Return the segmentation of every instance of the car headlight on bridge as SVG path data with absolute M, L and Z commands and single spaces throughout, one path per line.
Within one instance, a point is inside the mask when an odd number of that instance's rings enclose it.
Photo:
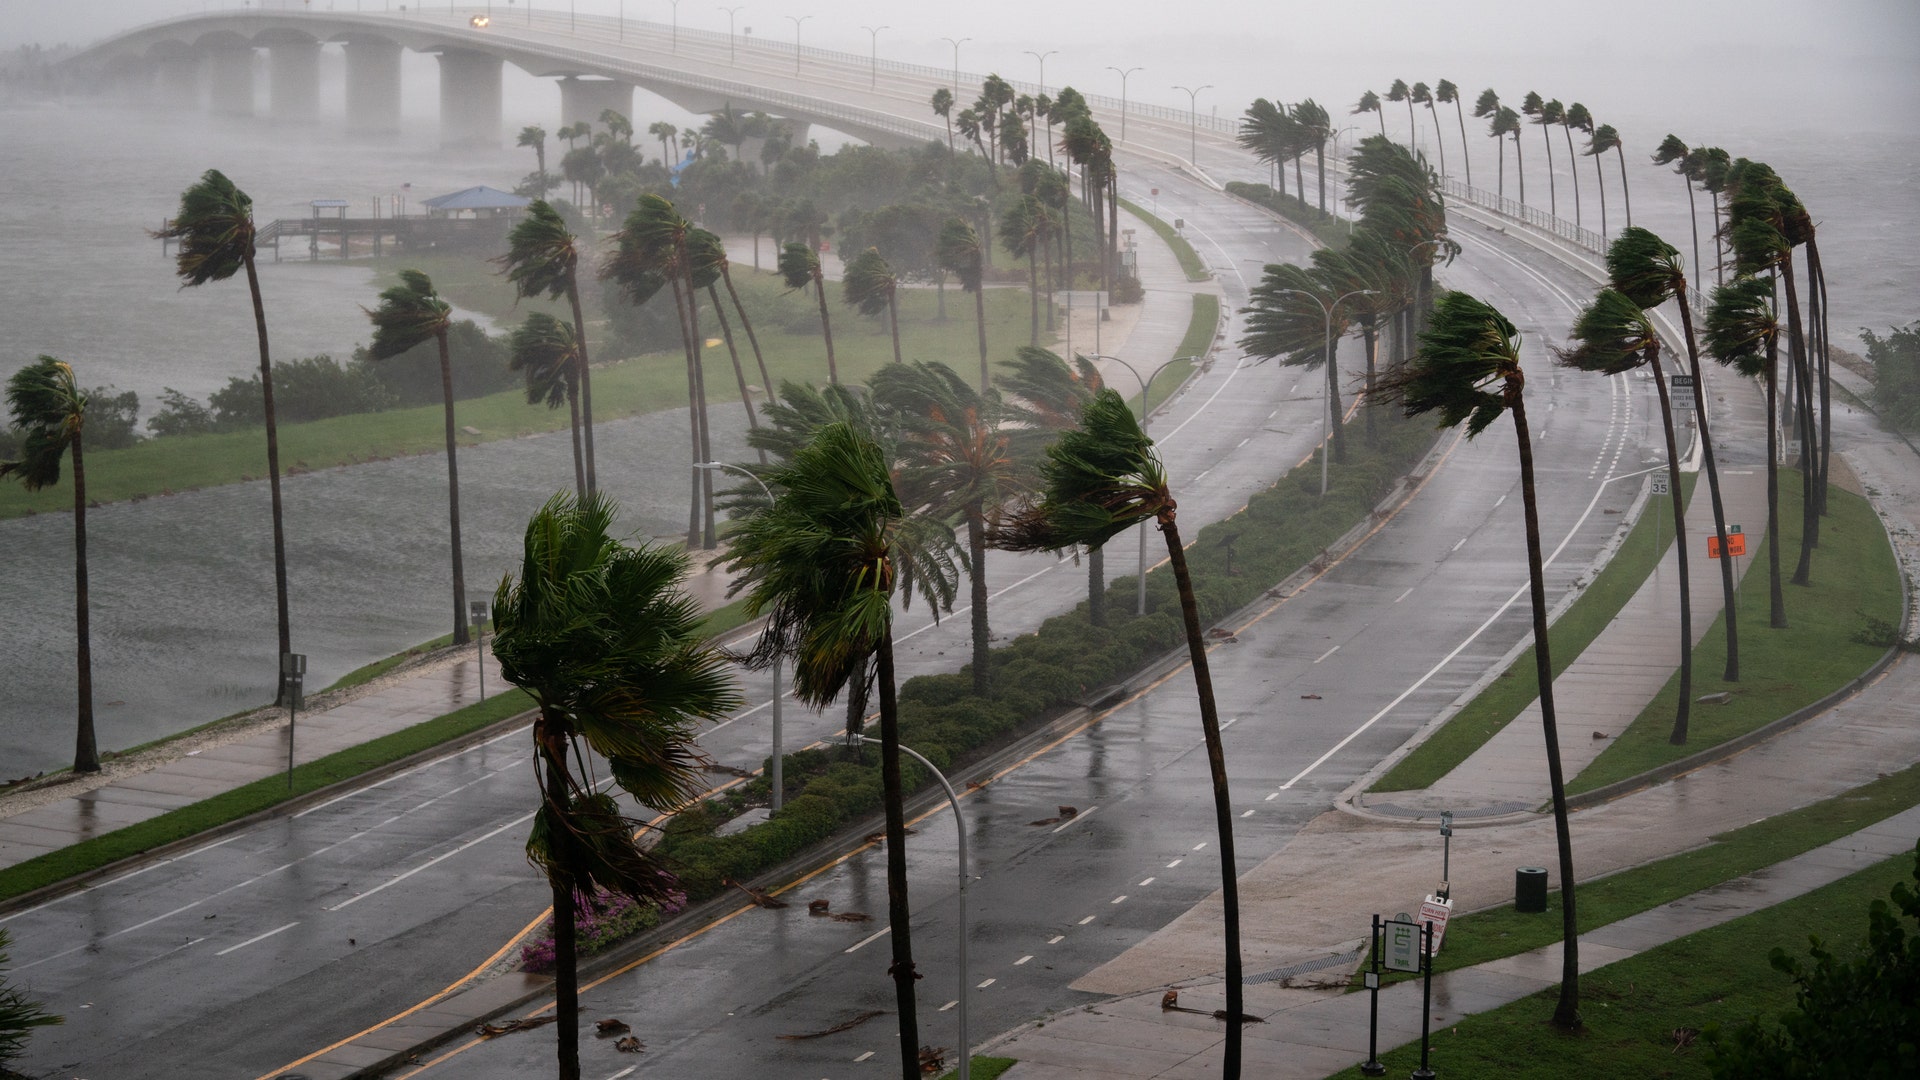
M 483 14 L 476 14 L 471 17 L 469 21 L 472 27 L 478 29 L 484 29 L 488 27 L 491 21 L 490 16 Z

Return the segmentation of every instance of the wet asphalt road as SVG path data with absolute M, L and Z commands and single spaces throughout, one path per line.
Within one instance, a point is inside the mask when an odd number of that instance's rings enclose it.
M 520 855 L 532 787 L 519 732 L 343 799 L 8 920 L 16 973 L 70 1021 L 35 1038 L 30 1075 L 256 1076 L 395 1014 L 464 975 L 543 909 L 546 893 Z M 1357 555 L 1213 656 L 1235 788 L 1241 868 L 1261 859 L 1525 634 L 1524 567 L 1511 430 L 1502 425 L 1457 447 L 1423 493 Z M 1189 678 L 1183 674 L 965 801 L 974 858 L 972 980 L 975 1040 L 1079 999 L 1065 984 L 1155 930 L 1215 887 L 1210 809 Z M 891 1052 L 884 1018 L 831 1038 L 789 1043 L 773 1036 L 822 1029 L 862 1009 L 892 1007 L 883 941 L 846 951 L 879 927 L 809 919 L 802 905 L 779 912 L 751 911 L 587 995 L 586 1016 L 623 1015 L 649 1045 L 647 1071 L 713 1077 L 749 1064 L 757 1076 L 852 1076 L 854 1057 Z M 1189 528 L 1225 515 L 1307 450 L 1318 427 L 1317 380 L 1236 364 L 1230 351 L 1158 420 Z M 1639 485 L 1605 480 L 1644 467 L 1648 390 L 1624 379 L 1565 381 L 1541 365 L 1529 399 L 1541 455 L 1543 531 L 1551 546 L 1568 537 L 1548 576 L 1555 592 L 1583 573 Z M 952 1045 L 955 913 L 952 821 L 943 810 L 923 822 L 912 850 L 924 1041 Z M 1470 237 L 1468 254 L 1442 280 L 1486 295 L 1523 326 L 1563 333 L 1586 287 L 1561 271 L 1525 269 L 1509 251 Z M 1200 196 L 1171 173 L 1157 177 L 1164 216 L 1179 213 L 1253 274 L 1298 241 L 1237 204 Z M 1085 592 L 1081 568 L 1044 559 L 992 556 L 995 633 L 1021 632 Z M 843 909 L 883 914 L 882 862 L 870 851 L 842 862 L 797 892 Z M 490 1043 L 434 1070 L 458 1077 L 524 1076 L 551 1061 L 551 1036 L 536 1032 Z M 904 642 L 902 674 L 956 667 L 967 647 L 963 613 Z M 750 714 L 712 734 L 708 749 L 726 764 L 757 766 L 766 740 L 764 686 Z M 831 735 L 839 721 L 788 709 L 790 746 Z M 612 1076 L 636 1061 L 589 1040 L 590 1076 Z M 1063 803 L 1083 811 L 1066 829 L 1030 826 Z M 1231 303 L 1243 301 L 1240 275 L 1222 272 Z M 901 627 L 928 625 L 917 605 Z M 1340 751 L 1304 771 L 1368 722 Z M 1133 562 L 1108 556 L 1116 577 Z M 1545 359 L 1529 334 L 1529 360 Z

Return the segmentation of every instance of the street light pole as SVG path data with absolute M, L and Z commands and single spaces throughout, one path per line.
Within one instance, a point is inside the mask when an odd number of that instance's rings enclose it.
M 953 74 L 951 91 L 957 101 L 958 95 L 959 51 L 962 44 L 971 41 L 970 37 L 955 39 L 948 36 L 941 38 L 953 46 Z
M 1207 89 L 1212 88 L 1210 83 L 1199 87 L 1191 89 L 1184 86 L 1176 86 L 1172 88 L 1188 93 L 1190 98 L 1190 154 L 1189 161 L 1197 168 L 1197 101 L 1197 95 Z
M 914 758 L 930 771 L 942 786 L 953 810 L 958 839 L 958 861 L 959 889 L 957 905 L 958 915 L 958 1033 L 959 1062 L 954 1077 L 971 1077 L 967 1002 L 970 988 L 968 969 L 967 925 L 968 846 L 965 825 L 962 819 L 956 791 L 943 773 L 922 754 L 903 744 L 898 749 Z M 879 745 L 883 740 L 863 735 L 862 741 Z
M 677 9 L 679 0 L 668 0 L 672 8 L 671 23 L 670 52 L 677 54 Z
M 1140 411 L 1142 434 L 1146 433 L 1149 422 L 1149 402 L 1150 388 L 1155 378 L 1168 368 L 1183 361 L 1192 362 L 1200 357 L 1179 357 L 1163 363 L 1142 379 L 1138 371 L 1131 364 L 1116 356 L 1090 354 L 1091 359 L 1112 361 L 1126 368 L 1135 378 L 1140 387 L 1141 402 Z M 1139 529 L 1138 544 L 1136 616 L 1144 616 L 1146 612 L 1146 556 L 1147 522 L 1143 521 Z
M 1331 396 L 1334 377 L 1334 339 L 1332 329 L 1332 316 L 1334 309 L 1347 299 L 1358 295 L 1376 295 L 1378 290 L 1357 290 L 1341 295 L 1330 304 L 1317 294 L 1302 290 L 1283 289 L 1275 291 L 1284 294 L 1288 293 L 1307 297 L 1315 301 L 1324 312 L 1326 329 L 1324 362 L 1327 366 L 1327 382 L 1323 390 L 1323 406 L 1322 410 L 1323 434 L 1321 449 L 1322 460 L 1320 494 L 1323 498 L 1328 489 L 1328 459 L 1331 447 Z
M 1122 79 L 1121 112 L 1121 140 L 1124 144 L 1126 140 L 1127 112 L 1127 79 L 1130 74 L 1144 68 L 1140 66 L 1135 66 L 1124 69 L 1109 65 L 1107 70 L 1112 70 L 1118 73 Z
M 802 23 L 813 17 L 812 15 L 796 16 L 784 16 L 795 24 L 795 76 L 799 76 L 801 71 L 800 32 Z
M 731 7 L 719 7 L 716 9 L 729 15 L 729 65 L 733 66 L 735 62 L 735 16 L 745 6 L 735 6 Z M 677 43 L 677 19 L 676 21 L 676 45 Z
M 1033 50 L 1024 50 L 1025 54 L 1036 58 L 1039 65 L 1039 93 L 1045 94 L 1044 64 L 1046 57 L 1057 54 L 1059 50 L 1050 50 L 1043 52 L 1037 52 Z
M 885 25 L 877 27 L 862 26 L 861 28 L 867 30 L 870 34 L 870 88 L 877 88 L 877 37 L 878 33 L 891 27 Z
M 785 689 L 782 676 L 782 656 L 776 652 L 772 667 L 773 690 L 771 708 L 772 765 L 770 779 L 772 794 L 771 812 L 778 814 L 784 803 L 782 705 Z M 775 501 L 771 490 L 759 476 L 744 468 L 724 462 L 712 461 L 699 463 L 696 467 L 705 470 L 724 470 L 746 476 L 760 486 L 770 505 Z

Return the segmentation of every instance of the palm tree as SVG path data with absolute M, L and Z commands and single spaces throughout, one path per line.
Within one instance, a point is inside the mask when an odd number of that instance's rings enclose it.
M 0 461 L 0 478 L 16 474 L 28 491 L 37 491 L 59 482 L 61 458 L 72 450 L 74 507 L 77 729 L 74 771 L 82 773 L 99 772 L 100 765 L 94 728 L 86 520 L 87 500 L 83 450 L 83 432 L 89 395 L 80 389 L 69 364 L 44 354 L 33 363 L 20 368 L 7 382 L 7 400 L 14 424 L 23 434 L 21 461 Z
M 1377 382 L 1378 365 L 1377 346 L 1381 320 L 1409 307 L 1415 301 L 1416 291 L 1410 268 L 1397 241 L 1388 238 L 1370 224 L 1355 229 L 1345 249 L 1320 248 L 1312 252 L 1313 269 L 1309 272 L 1316 294 L 1348 297 L 1346 309 L 1361 332 L 1365 359 L 1365 432 L 1370 445 L 1376 437 L 1375 410 L 1371 407 Z
M 674 883 L 636 840 L 638 827 L 593 780 L 590 752 L 606 759 L 610 778 L 643 805 L 667 812 L 692 802 L 703 786 L 702 756 L 695 742 L 695 724 L 720 719 L 741 702 L 728 671 L 730 659 L 703 639 L 701 608 L 681 587 L 688 566 L 684 555 L 658 547 L 628 547 L 609 535 L 615 511 L 612 502 L 594 494 L 582 503 L 563 493 L 548 502 L 528 523 L 520 579 L 504 578 L 494 598 L 495 651 L 504 678 L 529 694 L 540 713 L 532 728 L 540 801 L 527 847 L 529 861 L 545 873 L 552 891 L 559 1076 L 564 1080 L 580 1077 L 575 926 L 575 906 L 607 890 L 642 901 L 663 899 Z
M 1689 209 L 1693 243 L 1693 266 L 1701 267 L 1697 212 L 1695 203 L 1693 182 L 1701 166 L 1693 151 L 1675 135 L 1668 133 L 1652 154 L 1652 161 L 1655 165 L 1672 166 L 1674 173 L 1682 178 L 1689 198 Z
M 1028 259 L 1029 265 L 1030 318 L 1030 346 L 1039 347 L 1040 323 L 1039 259 L 1043 251 L 1050 250 L 1049 222 L 1046 209 L 1033 195 L 1026 195 L 1011 204 L 1001 217 L 999 223 L 1001 245 L 1010 254 Z
M 1245 149 L 1276 171 L 1278 183 L 1274 186 L 1280 195 L 1285 196 L 1285 160 L 1292 155 L 1300 134 L 1299 127 L 1286 106 L 1258 97 L 1245 112 L 1236 133 L 1236 141 Z
M 469 643 L 462 553 L 456 431 L 449 340 L 452 307 L 437 295 L 428 275 L 416 270 L 401 270 L 400 283 L 380 293 L 380 307 L 367 313 L 375 328 L 368 354 L 378 361 L 400 355 L 429 340 L 436 341 L 443 394 L 444 431 L 448 473 L 449 517 L 454 621 L 453 644 L 462 645 Z
M 1590 134 L 1593 129 L 1593 121 L 1590 113 L 1582 103 L 1576 102 L 1567 106 L 1561 114 L 1561 121 L 1567 144 L 1570 173 L 1573 177 L 1576 206 L 1576 228 L 1583 227 L 1580 190 L 1575 150 L 1572 140 L 1572 131 L 1577 130 Z
M 1456 107 L 1456 114 L 1460 129 L 1463 163 L 1466 174 L 1468 187 L 1472 186 L 1470 157 L 1468 150 L 1464 120 L 1464 113 L 1457 85 L 1443 78 L 1436 85 L 1433 92 L 1435 101 L 1442 103 L 1453 103 Z
M 1427 330 L 1420 335 L 1420 350 L 1408 363 L 1382 380 L 1383 397 L 1402 402 L 1408 417 L 1438 410 L 1443 428 L 1466 423 L 1469 438 L 1479 434 L 1504 412 L 1512 415 L 1520 463 L 1537 675 L 1562 889 L 1562 980 L 1552 1023 L 1565 1030 L 1581 1027 L 1578 1005 L 1578 929 L 1569 821 L 1557 732 L 1531 439 L 1524 406 L 1524 382 L 1518 331 L 1500 312 L 1468 294 L 1450 291 L 1437 302 Z
M 843 284 L 844 302 L 869 316 L 885 313 L 888 317 L 892 340 L 894 364 L 902 363 L 897 307 L 898 276 L 875 248 L 870 247 L 845 265 Z
M 989 386 L 987 334 L 985 329 L 983 280 L 985 259 L 985 245 L 977 231 L 963 219 L 953 216 L 942 225 L 935 244 L 935 260 L 945 270 L 958 278 L 964 291 L 973 293 L 975 297 L 981 373 L 980 385 L 983 391 Z
M 547 133 L 544 128 L 536 124 L 523 127 L 518 136 L 516 145 L 533 149 L 536 155 L 540 197 L 544 197 L 548 189 L 548 182 L 545 161 L 545 148 Z
M 1441 176 L 1445 176 L 1444 141 L 1441 136 L 1436 114 L 1434 97 L 1429 87 L 1423 82 L 1416 82 L 1409 92 L 1410 111 L 1412 103 L 1418 103 L 1428 107 L 1430 114 L 1430 120 L 1434 123 L 1438 156 L 1440 160 Z
M 1326 386 L 1331 422 L 1331 446 L 1334 461 L 1345 461 L 1344 423 L 1334 343 L 1345 334 L 1351 316 L 1345 306 L 1335 304 L 1330 321 L 1323 303 L 1336 300 L 1309 272 L 1292 264 L 1268 264 L 1261 282 L 1253 288 L 1248 306 L 1242 311 L 1247 329 L 1239 344 L 1251 356 L 1278 359 L 1281 365 L 1313 369 L 1325 365 Z
M 1299 140 L 1303 145 L 1312 147 L 1315 152 L 1320 213 L 1327 214 L 1325 154 L 1326 145 L 1333 133 L 1332 122 L 1326 109 L 1310 98 L 1293 106 L 1290 114 L 1297 127 Z
M 1386 101 L 1397 102 L 1406 102 L 1409 114 L 1409 140 L 1407 144 L 1410 150 L 1415 146 L 1417 137 L 1415 127 L 1414 101 L 1407 83 L 1403 80 L 1396 78 L 1391 85 L 1386 97 Z
M 1574 321 L 1571 348 L 1553 350 L 1560 363 L 1578 370 L 1613 375 L 1645 366 L 1652 373 L 1660 403 L 1674 525 L 1674 545 L 1678 566 L 1680 613 L 1679 697 L 1670 744 L 1686 744 L 1692 692 L 1692 652 L 1693 646 L 1689 560 L 1678 453 L 1669 393 L 1659 357 L 1660 341 L 1651 321 L 1638 304 L 1622 292 L 1610 287 L 1602 289 Z
M 747 337 L 756 362 L 764 393 L 772 393 L 771 377 L 750 320 L 731 279 L 730 264 L 720 236 L 707 230 L 695 228 L 690 234 L 689 254 L 695 281 L 704 283 L 713 302 L 735 369 L 751 430 L 759 428 L 756 413 L 741 367 L 731 331 L 717 293 L 715 282 L 726 284 L 731 303 Z
M 1078 426 L 1081 410 L 1105 384 L 1096 364 L 1082 356 L 1074 356 L 1072 366 L 1055 353 L 1043 348 L 1019 347 L 1013 359 L 999 362 L 1005 372 L 994 377 L 1011 417 L 1015 457 L 1028 464 L 1039 461 L 1046 445 L 1061 431 Z M 1087 550 L 1089 623 L 1104 627 L 1107 589 L 1104 568 L 1104 547 L 1094 546 Z
M 1493 89 L 1489 88 L 1481 93 L 1476 104 L 1475 113 L 1476 118 L 1485 118 L 1489 120 L 1490 136 L 1498 140 L 1505 133 L 1499 113 L 1501 108 L 1497 94 Z M 1499 154 L 1499 185 L 1496 196 L 1504 202 L 1504 141 L 1498 144 Z
M 947 87 L 940 87 L 931 96 L 931 107 L 933 112 L 941 117 L 946 124 L 950 155 L 954 152 L 953 127 L 953 115 L 954 96 Z
M 1632 225 L 1630 192 L 1625 165 L 1624 148 L 1618 133 L 1611 125 L 1602 125 L 1593 132 L 1587 153 L 1596 156 L 1608 150 L 1615 151 L 1618 161 L 1623 193 L 1623 202 L 1627 227 Z
M 586 491 L 591 496 L 597 489 L 595 462 L 590 362 L 578 281 L 582 247 L 557 211 L 543 198 L 529 203 L 524 217 L 509 231 L 507 253 L 494 259 L 521 298 L 546 294 L 549 299 L 566 298 L 570 307 L 578 360 L 579 395 L 584 452 Z
M 1240 1077 L 1243 1012 L 1243 984 L 1232 809 L 1221 733 L 1196 597 L 1176 521 L 1176 507 L 1164 466 L 1125 400 L 1111 388 L 1102 388 L 1083 411 L 1080 429 L 1062 432 L 1042 465 L 1043 495 L 1037 503 L 1011 511 L 990 542 L 1005 551 L 1051 551 L 1099 545 L 1144 522 L 1154 521 L 1165 538 L 1181 607 L 1213 790 L 1222 889 L 1227 1033 L 1222 1075 L 1230 1080 Z
M 555 409 L 564 402 L 569 406 L 572 453 L 576 484 L 576 498 L 584 502 L 587 496 L 582 440 L 579 395 L 581 352 L 572 326 L 540 311 L 530 314 L 522 325 L 514 330 L 511 338 L 509 368 L 524 374 L 528 404 L 544 403 Z
M 1550 122 L 1548 118 L 1548 105 L 1537 92 L 1529 91 L 1525 97 L 1520 111 L 1534 124 L 1541 127 L 1548 157 L 1550 190 L 1550 216 L 1557 217 L 1557 198 L 1552 163 L 1551 142 L 1546 129 Z M 1522 200 L 1524 203 L 1524 175 L 1521 176 Z
M 1520 135 L 1522 124 L 1518 114 L 1512 108 L 1501 106 L 1491 125 L 1493 136 L 1497 138 L 1504 134 L 1510 136 L 1516 151 L 1516 172 L 1519 188 L 1519 200 L 1523 207 L 1526 203 L 1524 181 L 1524 166 Z
M 874 402 L 892 413 L 899 424 L 899 445 L 904 459 L 898 482 L 916 506 L 944 519 L 958 516 L 965 525 L 972 628 L 972 679 L 975 696 L 985 699 L 990 693 L 990 642 L 986 569 L 987 529 L 1003 505 L 1024 487 L 1024 470 L 1014 452 L 1010 415 L 995 391 L 980 392 L 945 364 L 917 362 L 907 366 L 897 362 L 877 372 L 871 383 Z
M 813 285 L 818 299 L 827 359 L 829 383 L 838 383 L 837 366 L 832 338 L 830 320 L 826 303 L 823 273 L 817 253 L 808 243 L 795 241 L 783 244 L 778 261 L 778 270 L 790 291 L 801 291 Z
M 1350 110 L 1349 115 L 1358 115 L 1364 113 L 1375 113 L 1380 122 L 1381 134 L 1385 136 L 1384 117 L 1380 96 L 1373 91 L 1369 90 L 1363 93 L 1352 110 Z
M 208 170 L 198 182 L 184 191 L 175 218 L 155 236 L 177 240 L 176 273 L 188 288 L 227 279 L 244 268 L 251 295 L 260 362 L 269 478 L 274 557 L 279 656 L 291 653 L 288 585 L 276 415 L 267 328 L 255 261 L 255 233 L 250 198 L 218 170 Z M 276 704 L 284 703 L 284 684 L 276 696 Z
M 1787 627 L 1779 556 L 1777 359 L 1779 327 L 1773 308 L 1774 292 L 1772 282 L 1756 277 L 1741 277 L 1715 290 L 1703 334 L 1707 352 L 1721 364 L 1732 367 L 1743 376 L 1763 378 L 1767 405 L 1767 476 L 1770 624 L 1773 629 Z
M 1694 328 L 1688 280 L 1677 250 L 1644 228 L 1628 227 L 1609 249 L 1607 263 L 1611 287 L 1629 298 L 1643 310 L 1649 310 L 1671 299 L 1677 300 L 1688 353 L 1688 364 L 1695 388 L 1695 413 L 1718 542 L 1723 552 L 1728 550 L 1728 532 L 1706 402 L 1705 386 Z M 1723 680 L 1738 681 L 1740 677 L 1735 588 L 1731 558 L 1720 559 L 1727 659 Z
M 1727 151 L 1716 146 L 1700 150 L 1701 158 L 1699 181 L 1700 187 L 1712 196 L 1710 200 L 1714 218 L 1713 237 L 1716 254 L 1715 276 L 1717 284 L 1724 284 L 1726 259 L 1722 229 L 1720 197 L 1727 189 L 1732 160 Z
M 678 126 L 669 121 L 662 120 L 651 123 L 646 131 L 659 141 L 662 152 L 661 161 L 663 167 L 670 169 L 678 159 L 673 149 L 679 134 Z
M 766 479 L 776 498 L 765 512 L 749 516 L 736 536 L 728 568 L 738 572 L 732 591 L 745 591 L 748 618 L 766 616 L 765 628 L 748 662 L 755 667 L 770 666 L 777 657 L 793 658 L 794 694 L 816 708 L 834 700 L 844 689 L 862 698 L 870 662 L 879 702 L 886 832 L 888 911 L 903 1079 L 921 1076 L 910 923 L 898 709 L 894 674 L 893 599 L 897 590 L 909 600 L 916 589 L 935 610 L 950 608 L 957 582 L 950 528 L 929 515 L 909 514 L 893 488 L 886 456 L 877 442 L 842 421 L 821 427 L 787 463 L 772 469 Z

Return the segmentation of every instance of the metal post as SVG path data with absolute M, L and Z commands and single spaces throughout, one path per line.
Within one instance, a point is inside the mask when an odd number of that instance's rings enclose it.
M 782 809 L 784 800 L 782 702 L 785 693 L 782 675 L 782 657 L 776 653 L 773 665 L 773 688 L 771 704 L 771 737 L 772 745 L 770 781 L 771 785 L 771 811 L 776 814 Z M 760 486 L 770 505 L 775 499 L 769 487 L 759 476 L 744 468 L 722 462 L 714 461 L 699 463 L 696 468 L 707 470 L 724 470 L 744 475 Z
M 955 98 L 957 104 L 958 94 L 959 55 L 960 45 L 970 41 L 970 37 L 955 39 L 947 37 L 941 39 L 953 45 L 953 71 L 951 91 Z
M 802 23 L 813 17 L 812 15 L 796 16 L 784 16 L 795 24 L 795 73 L 797 78 L 801 73 L 801 56 L 800 31 Z
M 1443 874 L 1437 898 L 1443 900 L 1450 899 L 1450 843 L 1453 832 L 1452 826 L 1453 814 L 1451 810 L 1442 810 L 1441 815 L 1441 834 L 1443 838 Z
M 1118 363 L 1132 373 L 1141 388 L 1141 399 L 1140 410 L 1142 434 L 1146 433 L 1149 422 L 1150 388 L 1154 379 L 1170 366 L 1183 360 L 1192 361 L 1199 357 L 1179 357 L 1162 364 L 1143 379 L 1132 365 L 1118 357 L 1102 355 L 1097 352 L 1090 357 L 1096 360 L 1107 360 Z M 1143 520 L 1138 531 L 1138 550 L 1136 616 L 1143 616 L 1146 612 L 1146 546 L 1149 523 Z M 1098 305 L 1096 301 L 1096 329 L 1098 326 Z
M 1109 65 L 1107 70 L 1113 70 L 1120 74 L 1122 81 L 1121 110 L 1121 142 L 1126 142 L 1127 109 L 1127 79 L 1130 74 L 1143 68 L 1139 66 L 1130 67 L 1125 69 Z
M 1429 920 L 1422 921 L 1423 992 L 1421 1058 L 1419 1068 L 1412 1073 L 1410 1080 L 1435 1080 L 1435 1072 L 1430 1068 L 1429 1059 L 1431 1015 L 1431 998 L 1433 923 Z
M 958 905 L 958 991 L 959 1061 L 955 1077 L 971 1077 L 968 1020 L 968 995 L 970 984 L 968 972 L 967 912 L 966 904 L 968 877 L 967 835 L 956 792 L 944 774 L 923 755 L 909 747 L 901 744 L 898 749 L 914 758 L 929 770 L 942 786 L 953 810 L 958 840 L 958 866 L 959 882 Z M 879 745 L 883 740 L 863 735 L 862 741 Z
M 303 681 L 307 659 L 304 654 L 282 653 L 280 659 L 280 668 L 282 695 L 289 707 L 289 720 L 287 782 L 288 790 L 292 791 L 295 753 L 295 735 L 297 723 L 297 711 L 303 699 Z
M 1033 50 L 1024 50 L 1025 54 L 1036 58 L 1039 66 L 1039 92 L 1045 95 L 1044 61 L 1047 56 L 1055 55 L 1059 50 L 1048 50 L 1044 52 L 1037 52 Z
M 1339 304 L 1354 296 L 1378 294 L 1376 290 L 1357 290 L 1341 295 L 1330 304 L 1318 294 L 1302 290 L 1284 289 L 1276 292 L 1304 296 L 1319 304 L 1325 317 L 1326 339 L 1324 362 L 1328 366 L 1327 383 L 1323 390 L 1323 435 L 1321 447 L 1322 462 L 1320 495 L 1324 497 L 1328 489 L 1328 459 L 1331 449 L 1331 392 L 1333 380 L 1334 351 L 1332 329 L 1332 314 Z
M 479 699 L 485 701 L 484 678 L 484 650 L 483 645 L 484 627 L 489 615 L 489 606 L 486 600 L 474 600 L 469 603 L 470 614 L 476 651 L 476 659 L 479 688 Z
M 735 17 L 738 11 L 742 10 L 744 6 L 736 6 L 732 7 L 720 7 L 716 9 L 729 14 L 729 66 L 733 65 L 735 61 Z M 677 52 L 677 7 L 676 10 L 675 33 L 675 44 Z
M 1183 86 L 1176 86 L 1172 88 L 1188 93 L 1190 98 L 1190 152 L 1189 161 L 1197 169 L 1197 101 L 1197 95 L 1204 90 L 1212 88 L 1210 83 L 1193 89 Z
M 1379 913 L 1372 915 L 1372 927 L 1370 939 L 1371 968 L 1365 973 L 1365 983 L 1370 995 L 1369 1051 L 1367 1060 L 1360 1067 L 1364 1076 L 1380 1076 L 1385 1074 L 1387 1068 L 1378 1061 L 1377 1050 L 1379 995 L 1381 980 L 1381 970 L 1382 928 Z
M 891 28 L 886 25 L 876 27 L 861 26 L 870 33 L 870 88 L 877 88 L 877 36 L 880 31 Z

